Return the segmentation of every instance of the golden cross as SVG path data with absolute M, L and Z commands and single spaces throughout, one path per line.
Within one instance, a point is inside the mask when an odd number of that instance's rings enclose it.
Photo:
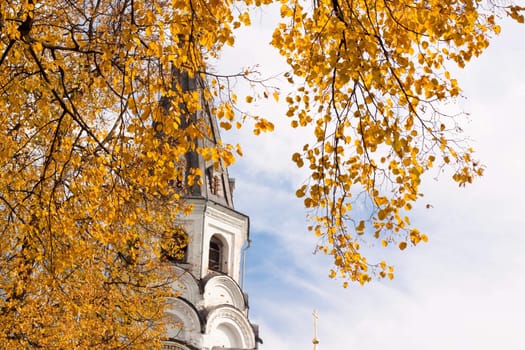
M 319 344 L 319 341 L 317 337 L 317 325 L 318 315 L 316 310 L 314 308 L 312 315 L 313 315 L 314 327 L 314 337 L 312 341 L 313 345 L 313 350 L 317 350 L 317 344 Z

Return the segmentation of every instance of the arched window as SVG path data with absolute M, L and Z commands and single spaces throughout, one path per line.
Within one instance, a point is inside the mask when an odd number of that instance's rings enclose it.
M 209 251 L 209 260 L 208 269 L 215 271 L 222 272 L 226 273 L 225 269 L 226 263 L 226 246 L 218 236 L 214 235 L 210 240 Z

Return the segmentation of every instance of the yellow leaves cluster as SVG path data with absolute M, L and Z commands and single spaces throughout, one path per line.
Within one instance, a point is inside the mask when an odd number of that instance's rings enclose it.
M 0 180 L 3 205 L 0 223 L 5 234 L 0 241 L 3 254 L 0 260 L 3 272 L 0 278 L 1 289 L 3 293 L 1 323 L 8 331 L 0 333 L 1 344 L 13 348 L 27 347 L 60 348 L 66 343 L 74 343 L 77 348 L 91 348 L 102 342 L 108 346 L 116 346 L 122 342 L 122 337 L 135 337 L 139 347 L 147 340 L 154 343 L 161 326 L 151 327 L 151 321 L 157 318 L 158 300 L 170 292 L 157 283 L 169 280 L 169 273 L 152 258 L 150 247 L 155 246 L 156 235 L 146 233 L 171 226 L 175 219 L 174 213 L 180 211 L 179 204 L 170 202 L 155 194 L 163 191 L 155 177 L 167 176 L 150 157 L 127 156 L 133 150 L 122 146 L 111 158 L 98 153 L 97 145 L 84 137 L 77 137 L 81 130 L 65 119 L 45 122 L 41 113 L 39 117 L 46 127 L 25 136 L 28 129 L 2 130 L 6 145 L 16 146 L 15 153 L 2 153 L 3 172 L 10 168 L 14 170 L 13 177 Z M 32 156 L 45 151 L 46 140 L 50 141 L 47 156 L 42 161 Z M 18 119 L 19 123 L 28 124 L 29 120 Z M 122 163 L 121 158 L 131 160 Z
M 266 119 L 259 117 L 255 117 L 256 121 L 254 125 L 254 126 L 253 134 L 258 135 L 262 132 L 272 132 L 274 129 L 274 124 Z
M 192 209 L 181 199 L 191 186 L 199 185 L 203 172 L 188 165 L 187 154 L 202 156 L 209 164 L 229 166 L 242 152 L 240 146 L 210 143 L 216 127 L 239 128 L 247 117 L 254 121 L 254 134 L 273 131 L 275 125 L 263 117 L 237 116 L 237 97 L 231 92 L 228 77 L 209 73 L 206 62 L 217 57 L 222 47 L 235 44 L 234 29 L 251 23 L 248 6 L 266 4 L 273 0 L 221 1 L 155 0 L 76 2 L 45 0 L 0 2 L 0 229 L 0 343 L 7 348 L 158 348 L 162 325 L 163 300 L 169 294 L 170 271 L 157 259 L 164 251 L 173 254 L 184 246 L 184 239 L 160 242 L 178 229 L 179 216 Z M 319 0 L 312 9 L 304 9 L 300 1 L 280 1 L 282 20 L 274 32 L 271 43 L 285 56 L 293 71 L 284 76 L 292 85 L 298 76 L 305 83 L 285 99 L 293 127 L 313 126 L 314 140 L 292 156 L 294 163 L 311 171 L 311 180 L 296 192 L 307 208 L 316 210 L 310 230 L 321 239 L 318 250 L 335 258 L 331 277 L 339 276 L 363 284 L 375 276 L 393 278 L 393 268 L 384 263 L 370 264 L 360 252 L 360 243 L 372 237 L 386 246 L 396 243 L 401 250 L 427 240 L 426 236 L 412 227 L 406 214 L 421 195 L 419 187 L 423 174 L 437 163 L 455 167 L 454 179 L 462 186 L 484 171 L 444 124 L 437 102 L 458 96 L 460 88 L 445 66 L 452 61 L 461 67 L 487 47 L 490 36 L 499 33 L 496 8 L 486 11 L 472 2 L 460 0 L 415 2 L 406 0 L 386 2 Z M 523 23 L 522 7 L 512 6 L 502 9 L 511 17 Z M 264 98 L 279 100 L 278 90 L 263 92 Z M 359 218 L 356 211 L 364 201 L 369 211 Z M 209 112 L 218 118 L 218 125 L 202 117 Z M 249 95 L 245 102 L 252 103 L 256 95 Z M 221 100 L 210 106 L 212 97 Z
M 515 20 L 519 23 L 524 23 L 525 19 L 523 12 L 525 11 L 525 7 L 513 5 L 507 7 L 506 11 L 509 17 L 510 17 Z
M 189 237 L 184 228 L 179 226 L 174 228 L 173 230 L 164 232 L 160 245 L 160 250 L 162 257 L 170 261 L 177 262 L 183 261 L 185 254 L 184 248 L 188 247 L 189 241 Z
M 455 63 L 460 67 L 483 52 L 492 36 L 501 32 L 495 18 L 504 11 L 519 21 L 520 8 L 514 6 L 502 10 L 496 6 L 484 9 L 468 1 L 429 1 L 417 3 L 404 1 L 370 3 L 364 0 L 350 2 L 321 0 L 310 10 L 305 9 L 301 3 L 282 2 L 280 15 L 287 19 L 274 30 L 272 43 L 288 61 L 293 73 L 286 77 L 293 83 L 295 76 L 306 82 L 286 98 L 292 127 L 312 126 L 315 143 L 305 145 L 302 151 L 294 154 L 291 159 L 299 166 L 310 169 L 311 179 L 297 190 L 296 195 L 304 200 L 305 207 L 314 209 L 312 231 L 323 240 L 318 250 L 333 256 L 335 268 L 330 273 L 331 277 L 339 276 L 361 283 L 368 281 L 371 275 L 391 278 L 393 272 L 382 266 L 367 263 L 359 251 L 358 242 L 377 238 L 385 248 L 394 242 L 401 250 L 429 239 L 412 226 L 407 215 L 421 195 L 419 188 L 423 175 L 437 164 L 455 167 L 454 180 L 463 185 L 482 175 L 483 169 L 472 157 L 473 151 L 461 141 L 459 128 L 445 126 L 451 118 L 440 111 L 441 102 L 460 96 L 460 87 L 446 66 Z M 354 208 L 363 207 L 364 201 L 366 210 L 357 213 Z
M 16 1 L 0 3 L 0 201 L 0 344 L 6 348 L 88 349 L 97 348 L 160 348 L 160 338 L 164 331 L 162 319 L 165 298 L 172 294 L 169 284 L 173 273 L 159 258 L 164 255 L 179 257 L 187 241 L 180 232 L 180 216 L 192 210 L 181 198 L 202 181 L 202 171 L 188 163 L 188 154 L 201 156 L 211 164 L 229 166 L 242 151 L 240 146 L 211 143 L 216 125 L 205 117 L 210 112 L 220 119 L 220 126 L 227 129 L 235 123 L 235 96 L 211 106 L 210 99 L 224 86 L 208 84 L 207 60 L 217 56 L 222 46 L 234 44 L 233 29 L 238 22 L 249 26 L 250 16 L 246 8 L 234 15 L 231 2 L 218 0 L 204 1 L 179 0 L 70 2 L 53 0 L 45 2 Z M 271 131 L 274 125 L 263 118 L 256 118 L 256 131 Z

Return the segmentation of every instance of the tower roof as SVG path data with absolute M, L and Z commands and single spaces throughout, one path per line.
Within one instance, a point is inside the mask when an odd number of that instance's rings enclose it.
M 205 160 L 203 156 L 194 151 L 189 151 L 186 156 L 187 168 L 197 168 L 201 170 L 202 177 L 200 183 L 196 183 L 190 190 L 190 196 L 208 199 L 233 209 L 233 200 L 232 196 L 235 182 L 234 179 L 230 178 L 226 167 L 221 160 L 217 162 L 209 160 Z M 200 119 L 200 122 L 204 122 L 209 132 L 208 136 L 203 139 L 197 140 L 197 144 L 198 148 L 213 148 L 222 145 L 216 118 L 211 113 L 207 103 L 203 103 L 203 110 L 198 112 L 195 117 Z
M 234 188 L 234 179 L 230 178 L 226 167 L 221 160 L 218 161 L 206 160 L 202 155 L 195 151 L 189 151 L 186 155 L 186 169 L 200 169 L 202 175 L 199 182 L 195 182 L 188 190 L 187 196 L 207 199 L 233 209 L 234 208 L 232 195 Z M 222 144 L 218 125 L 216 117 L 211 113 L 210 102 L 205 100 L 203 94 L 200 94 L 202 109 L 182 121 L 182 127 L 187 127 L 191 124 L 196 124 L 200 128 L 205 130 L 204 137 L 195 141 L 197 149 L 221 147 Z M 204 83 L 198 77 L 189 77 L 188 73 L 175 70 L 173 76 L 177 79 L 179 88 L 183 91 L 197 91 L 202 88 Z

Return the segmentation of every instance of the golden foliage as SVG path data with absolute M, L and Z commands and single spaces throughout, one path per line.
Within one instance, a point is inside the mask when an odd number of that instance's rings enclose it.
M 195 151 L 210 161 L 231 164 L 239 147 L 224 145 L 203 146 L 201 140 L 209 136 L 209 126 L 199 117 L 218 88 L 205 88 L 206 61 L 217 56 L 222 46 L 233 44 L 234 23 L 249 24 L 249 17 L 245 12 L 236 18 L 230 3 L 222 1 L 174 0 L 128 1 L 124 0 L 76 1 L 54 0 L 0 1 L 0 187 L 0 342 L 3 348 L 87 349 L 100 348 L 159 348 L 163 331 L 164 299 L 173 293 L 169 286 L 173 274 L 160 258 L 163 252 L 177 258 L 187 239 L 161 243 L 166 233 L 177 232 L 179 216 L 192 209 L 181 200 L 186 188 L 200 182 L 200 170 L 186 167 L 186 153 Z
M 492 36 L 501 32 L 496 20 L 505 14 L 523 23 L 522 8 L 511 4 L 505 5 L 476 0 L 418 1 L 318 0 L 312 3 L 281 1 L 281 16 L 286 19 L 274 32 L 272 43 L 288 61 L 294 74 L 289 76 L 291 82 L 301 81 L 302 85 L 286 98 L 292 127 L 307 126 L 314 128 L 314 140 L 291 157 L 298 167 L 307 166 L 312 176 L 295 194 L 304 200 L 305 207 L 313 209 L 311 230 L 321 239 L 317 249 L 333 256 L 335 268 L 329 272 L 331 278 L 338 276 L 364 284 L 374 275 L 393 278 L 393 271 L 384 264 L 369 264 L 359 249 L 359 242 L 370 243 L 369 237 L 380 240 L 383 247 L 397 241 L 400 250 L 427 240 L 427 236 L 411 226 L 407 214 L 421 195 L 419 188 L 423 174 L 436 165 L 450 165 L 454 170 L 453 179 L 461 186 L 471 182 L 474 177 L 482 175 L 483 169 L 473 158 L 472 152 L 459 137 L 455 117 L 441 112 L 442 103 L 460 95 L 460 88 L 447 67 L 455 64 L 460 67 L 483 52 Z
M 162 257 L 170 261 L 177 262 L 183 262 L 185 258 L 185 249 L 189 243 L 189 237 L 185 230 L 181 227 L 175 227 L 172 231 L 164 232 L 160 245 Z
M 184 240 L 161 244 L 163 235 L 179 231 L 178 216 L 191 210 L 182 199 L 186 187 L 198 183 L 202 173 L 186 166 L 185 155 L 193 151 L 211 161 L 230 165 L 241 151 L 239 145 L 204 145 L 199 141 L 209 137 L 209 127 L 198 115 L 210 111 L 224 128 L 241 127 L 247 117 L 236 115 L 237 98 L 231 91 L 228 77 L 207 72 L 207 62 L 217 57 L 223 45 L 234 45 L 234 29 L 250 24 L 249 7 L 267 4 L 272 0 L 246 0 L 242 2 L 191 0 L 79 0 L 17 0 L 0 2 L 0 255 L 0 343 L 6 348 L 84 349 L 101 348 L 158 348 L 163 328 L 163 301 L 169 294 L 170 272 L 160 257 L 163 249 L 173 255 L 186 244 Z M 335 269 L 330 272 L 363 283 L 370 279 L 368 262 L 360 253 L 357 236 L 373 235 L 385 245 L 400 240 L 399 248 L 427 240 L 403 215 L 418 197 L 421 175 L 440 160 L 456 167 L 454 178 L 461 186 L 483 171 L 472 158 L 472 151 L 454 142 L 451 121 L 436 109 L 438 102 L 458 96 L 460 89 L 444 66 L 449 61 L 461 66 L 484 50 L 492 33 L 499 33 L 497 5 L 480 6 L 479 1 L 315 1 L 313 8 L 305 8 L 301 2 L 281 0 L 283 21 L 276 30 L 272 42 L 287 59 L 294 73 L 286 76 L 291 83 L 298 76 L 305 84 L 286 99 L 293 127 L 314 125 L 315 141 L 293 156 L 298 166 L 309 166 L 312 180 L 296 192 L 308 208 L 318 208 L 312 231 L 326 241 L 318 249 L 334 256 Z M 364 191 L 375 212 L 372 221 L 354 220 L 352 205 L 357 190 Z M 275 125 L 255 115 L 253 133 L 272 131 Z M 522 23 L 521 7 L 507 6 L 501 10 Z M 393 278 L 393 268 L 383 263 L 376 266 L 380 276 Z M 249 70 L 236 76 L 249 77 Z M 253 95 L 244 100 L 253 103 Z

